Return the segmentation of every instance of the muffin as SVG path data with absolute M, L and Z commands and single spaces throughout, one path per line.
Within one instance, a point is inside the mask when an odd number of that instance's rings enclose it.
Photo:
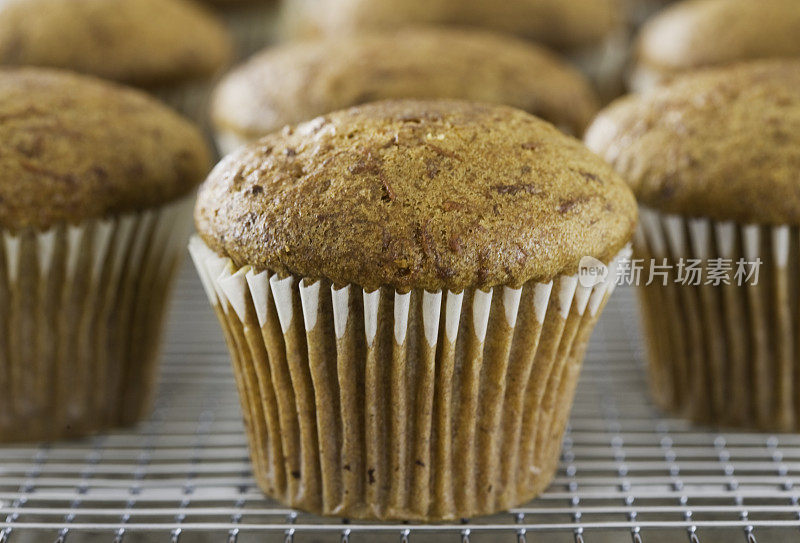
M 26 65 L 66 69 L 92 75 L 143 88 L 154 93 L 182 112 L 197 120 L 203 119 L 210 81 L 231 59 L 231 45 L 226 29 L 207 11 L 189 0 L 27 0 L 0 3 L 0 65 Z
M 92 78 L 50 69 L 2 68 L 0 76 L 0 280 L 0 441 L 46 440 L 79 435 L 137 421 L 150 404 L 156 372 L 156 360 L 166 299 L 188 233 L 189 195 L 208 170 L 210 157 L 202 137 L 192 125 L 145 94 Z
M 626 60 L 628 39 L 624 6 L 621 0 L 505 0 L 501 2 L 488 2 L 484 0 L 366 0 L 286 0 L 284 11 L 284 35 L 290 39 L 321 36 L 338 37 L 380 30 L 392 30 L 403 26 L 442 25 L 478 27 L 538 42 L 567 56 L 596 84 L 602 96 L 612 98 L 622 91 L 622 72 Z
M 718 67 L 744 61 L 800 57 L 800 2 L 792 0 L 683 0 L 664 10 L 644 26 L 637 40 L 634 66 L 630 75 L 629 85 L 633 90 L 641 91 L 671 80 L 680 74 L 706 67 Z
M 452 519 L 485 514 L 526 502 L 549 484 L 557 465 L 561 440 L 588 337 L 613 283 L 580 284 L 576 275 L 582 257 L 591 256 L 611 266 L 632 235 L 636 218 L 635 199 L 622 180 L 596 156 L 546 122 L 510 107 L 466 102 L 400 100 L 356 106 L 262 138 L 224 158 L 202 186 L 194 213 L 198 233 L 189 247 L 231 347 L 257 481 L 267 494 L 290 506 L 321 514 L 368 519 Z
M 786 431 L 800 428 L 800 394 L 797 389 L 798 361 L 796 293 L 799 287 L 800 189 L 796 178 L 800 163 L 800 61 L 763 61 L 693 74 L 643 95 L 623 99 L 600 114 L 585 136 L 588 146 L 606 158 L 631 185 L 641 204 L 641 227 L 634 241 L 635 256 L 644 260 L 646 277 L 648 263 L 667 264 L 669 274 L 639 289 L 655 399 L 664 409 L 702 423 Z M 692 260 L 701 277 L 687 271 Z
M 598 100 L 589 83 L 575 70 L 548 51 L 522 40 L 479 31 L 453 29 L 411 28 L 395 32 L 298 43 L 266 50 L 226 76 L 214 92 L 211 114 L 220 148 L 226 152 L 287 125 L 309 120 L 325 113 L 371 101 L 390 98 L 459 98 L 511 105 L 531 112 L 557 125 L 567 132 L 580 136 L 598 109 Z

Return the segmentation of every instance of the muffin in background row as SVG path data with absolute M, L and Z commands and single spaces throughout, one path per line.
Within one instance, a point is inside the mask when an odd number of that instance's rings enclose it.
M 624 65 L 627 59 L 628 31 L 626 23 L 627 16 L 622 0 L 507 0 L 500 1 L 470 0 L 323 0 L 285 0 L 284 5 L 284 35 L 290 39 L 325 36 L 331 38 L 363 35 L 369 32 L 395 30 L 408 26 L 437 25 L 480 28 L 504 34 L 513 35 L 545 45 L 570 59 L 591 79 L 605 101 L 617 96 L 623 91 L 622 78 Z
M 232 59 L 232 45 L 226 27 L 199 3 L 185 0 L 26 0 L 0 3 L 0 65 L 25 65 L 66 69 L 136 86 L 155 94 L 183 113 L 198 121 L 204 119 L 210 82 Z
M 728 65 L 744 61 L 787 58 L 800 58 L 800 2 L 793 0 L 686 0 L 674 4 L 657 15 L 643 27 L 636 43 L 634 64 L 629 79 L 629 87 L 635 91 L 642 91 L 667 82 L 684 73 L 703 68 Z
M 437 28 L 428 27 L 291 44 L 266 50 L 227 75 L 214 92 L 211 115 L 216 129 L 218 145 L 225 152 L 285 126 L 312 119 L 325 113 L 375 100 L 394 98 L 459 98 L 515 106 L 548 120 L 572 135 L 580 135 L 598 109 L 598 99 L 586 78 L 553 53 L 526 41 L 477 30 Z
M 0 332 L 0 441 L 38 441 L 77 436 L 137 421 L 147 410 L 153 392 L 161 327 L 172 277 L 182 257 L 189 228 L 190 194 L 208 170 L 210 157 L 201 135 L 191 124 L 145 94 L 92 78 L 49 69 L 0 68 Z
M 541 492 L 553 477 L 586 343 L 613 284 L 582 285 L 575 274 L 582 256 L 591 256 L 611 265 L 631 237 L 637 216 L 633 194 L 604 162 L 550 124 L 510 107 L 465 102 L 400 100 L 375 103 L 337 112 L 259 140 L 224 158 L 201 188 L 194 216 L 199 236 L 189 246 L 231 349 L 257 481 L 267 494 L 290 506 L 320 514 L 369 519 L 451 519 L 481 515 L 519 505 Z
M 796 431 L 800 426 L 800 324 L 797 306 L 800 271 L 800 84 L 800 61 L 775 61 L 748 64 L 689 75 L 669 85 L 639 96 L 627 97 L 600 114 L 586 135 L 587 145 L 609 161 L 631 184 L 641 204 L 641 224 L 634 243 L 636 257 L 671 265 L 666 287 L 661 279 L 639 290 L 649 354 L 652 389 L 659 406 L 698 422 L 775 431 Z M 690 259 L 701 261 L 701 280 L 686 281 Z M 717 279 L 726 270 L 729 285 Z M 741 258 L 743 275 L 736 279 Z

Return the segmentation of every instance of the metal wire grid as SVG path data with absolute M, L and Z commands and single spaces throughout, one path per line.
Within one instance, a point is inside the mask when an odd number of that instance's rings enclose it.
M 564 444 L 560 471 L 546 495 L 509 513 L 454 525 L 364 524 L 325 519 L 290 510 L 262 497 L 251 476 L 235 386 L 223 340 L 193 271 L 188 264 L 181 274 L 165 348 L 160 390 L 152 418 L 135 429 L 68 443 L 0 447 L 0 543 L 24 541 L 93 541 L 118 542 L 155 541 L 298 541 L 561 541 L 590 542 L 735 541 L 755 542 L 800 540 L 800 474 L 800 435 L 719 434 L 692 427 L 682 421 L 660 418 L 648 401 L 632 291 L 620 288 L 606 311 L 592 340 Z

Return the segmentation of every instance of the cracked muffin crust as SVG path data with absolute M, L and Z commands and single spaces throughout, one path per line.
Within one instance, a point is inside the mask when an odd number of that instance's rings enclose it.
M 524 112 L 509 107 L 465 102 L 397 100 L 374 103 L 337 112 L 265 137 L 229 155 L 215 169 L 201 188 L 195 212 L 196 227 L 207 246 L 241 266 L 330 280 L 335 284 L 353 283 L 370 290 L 386 284 L 400 290 L 415 288 L 457 290 L 505 285 L 519 286 L 530 280 L 545 281 L 560 273 L 575 271 L 581 257 L 589 255 L 608 262 L 629 239 L 637 220 L 634 196 L 612 169 L 576 140 L 562 134 L 555 127 Z

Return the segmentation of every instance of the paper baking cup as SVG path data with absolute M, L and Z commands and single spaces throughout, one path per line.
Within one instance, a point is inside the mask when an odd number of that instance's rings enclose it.
M 641 213 L 641 223 L 635 239 L 635 257 L 662 264 L 665 258 L 670 268 L 667 287 L 659 280 L 639 289 L 648 349 L 652 387 L 657 403 L 667 410 L 701 423 L 776 431 L 797 430 L 800 425 L 800 359 L 798 305 L 800 269 L 800 232 L 797 227 L 716 222 L 705 218 L 691 219 L 644 209 Z M 716 259 L 733 262 L 729 284 L 695 286 L 676 284 L 678 261 L 682 258 L 702 259 L 702 282 L 706 283 L 711 263 Z M 738 285 L 734 276 L 739 258 L 749 263 L 761 259 L 757 284 Z
M 181 257 L 190 225 L 191 202 L 184 201 L 161 208 L 76 225 L 61 225 L 40 233 L 31 229 L 16 233 L 0 230 L 0 441 L 45 440 L 84 434 L 137 421 L 148 409 L 156 375 L 156 361 L 168 289 Z
M 264 492 L 288 505 L 320 514 L 369 519 L 451 519 L 486 514 L 525 502 L 547 487 L 557 466 L 561 442 L 586 344 L 600 311 L 614 287 L 611 281 L 588 288 L 580 285 L 577 276 L 561 276 L 548 283 L 529 283 L 518 289 L 504 287 L 459 292 L 397 291 L 385 287 L 369 293 L 354 285 L 336 288 L 326 281 L 313 282 L 236 267 L 194 237 L 189 248 L 231 348 L 256 477 Z

